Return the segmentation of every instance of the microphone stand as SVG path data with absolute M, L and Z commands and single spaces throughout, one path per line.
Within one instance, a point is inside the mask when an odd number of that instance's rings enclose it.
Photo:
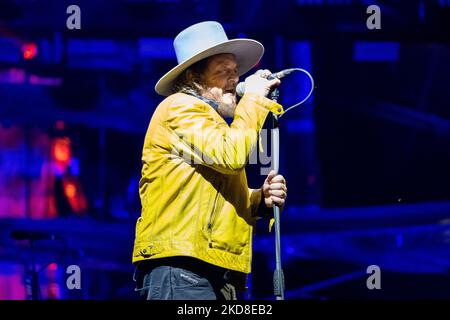
M 44 265 L 38 268 L 36 258 L 36 241 L 43 240 L 47 240 L 54 241 L 58 239 L 63 242 L 64 248 L 64 253 L 67 249 L 67 243 L 65 239 L 58 238 L 51 234 L 35 233 L 32 231 L 28 232 L 24 231 L 12 231 L 11 237 L 16 240 L 27 240 L 29 244 L 30 248 L 30 263 L 28 264 L 24 279 L 26 294 L 26 300 L 41 300 L 42 298 L 39 281 L 39 274 L 44 270 L 51 264 L 53 263 L 53 259 Z
M 33 239 L 29 239 L 30 246 L 31 250 L 31 263 L 26 273 L 25 280 L 26 294 L 28 300 L 40 300 L 41 296 L 39 284 L 39 272 L 37 269 L 36 262 L 35 258 L 34 243 Z
M 276 300 L 284 300 L 284 292 L 285 286 L 284 279 L 284 275 L 281 263 L 280 231 L 280 208 L 276 205 L 273 206 L 274 217 L 275 233 L 276 266 L 273 276 L 274 295 L 276 296 Z M 273 119 L 273 124 L 271 132 L 271 136 L 273 165 L 273 169 L 277 174 L 279 170 L 279 143 L 280 139 L 279 134 L 279 127 L 278 116 L 272 113 Z M 270 98 L 275 102 L 277 102 L 279 97 L 279 88 L 274 88 L 270 94 Z

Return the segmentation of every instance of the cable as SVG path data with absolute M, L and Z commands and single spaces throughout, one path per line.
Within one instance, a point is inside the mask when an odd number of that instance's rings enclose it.
M 314 80 L 310 73 L 304 69 L 300 68 L 293 68 L 292 70 L 304 72 L 309 78 L 311 82 L 311 88 L 307 96 L 302 100 L 300 102 L 293 105 L 286 109 L 285 111 L 282 115 L 278 116 L 280 118 L 286 114 L 287 112 L 288 111 L 294 108 L 299 106 L 305 102 L 311 95 L 314 90 Z

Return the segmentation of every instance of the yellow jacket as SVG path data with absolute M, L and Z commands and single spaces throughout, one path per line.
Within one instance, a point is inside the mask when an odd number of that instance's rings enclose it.
M 269 111 L 279 114 L 283 112 L 282 106 L 264 97 L 252 94 L 245 94 L 237 105 L 234 120 L 230 126 L 224 120 L 209 104 L 193 96 L 181 93 L 177 93 L 166 98 L 155 110 L 145 137 L 142 160 L 143 164 L 139 188 L 142 207 L 142 212 L 136 223 L 136 235 L 133 253 L 133 263 L 147 259 L 175 256 L 191 256 L 221 267 L 246 273 L 250 273 L 253 224 L 257 216 L 256 210 L 261 200 L 261 191 L 249 189 L 244 168 L 251 151 L 256 147 L 258 135 Z

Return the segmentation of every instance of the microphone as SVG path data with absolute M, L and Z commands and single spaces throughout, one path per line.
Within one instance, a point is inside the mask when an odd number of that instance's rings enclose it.
M 276 73 L 274 73 L 268 76 L 267 79 L 270 80 L 277 78 L 278 79 L 282 78 L 291 73 L 297 70 L 294 68 L 289 68 L 291 69 L 286 69 Z M 240 82 L 236 87 L 236 94 L 240 96 L 243 96 L 245 92 L 245 82 Z
M 15 240 L 52 240 L 59 239 L 59 237 L 51 233 L 47 233 L 43 232 L 35 231 L 16 230 L 11 232 L 11 238 Z

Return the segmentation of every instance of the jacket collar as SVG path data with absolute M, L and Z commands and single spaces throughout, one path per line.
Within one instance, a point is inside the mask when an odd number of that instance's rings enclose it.
M 189 89 L 186 89 L 181 92 L 195 97 L 203 101 L 212 107 L 217 112 L 219 106 L 217 102 L 211 99 L 206 98 L 198 94 L 193 90 Z

